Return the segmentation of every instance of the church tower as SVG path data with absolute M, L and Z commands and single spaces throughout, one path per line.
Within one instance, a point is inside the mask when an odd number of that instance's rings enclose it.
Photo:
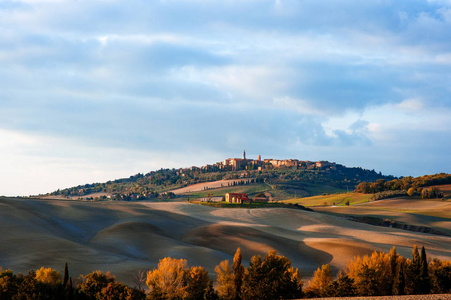
M 244 149 L 243 152 L 243 160 L 246 160 L 246 153 Z

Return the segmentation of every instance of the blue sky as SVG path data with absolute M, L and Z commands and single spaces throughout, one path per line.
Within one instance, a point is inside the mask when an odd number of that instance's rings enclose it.
M 80 184 L 105 181 L 165 167 L 184 167 L 216 162 L 228 157 L 239 157 L 245 148 L 249 157 L 278 158 L 295 158 L 303 160 L 329 160 L 349 166 L 359 166 L 397 176 L 420 175 L 451 171 L 451 0 L 405 1 L 242 0 L 208 1 L 202 0 L 120 1 L 0 0 L 0 195 L 27 195 L 47 192 Z

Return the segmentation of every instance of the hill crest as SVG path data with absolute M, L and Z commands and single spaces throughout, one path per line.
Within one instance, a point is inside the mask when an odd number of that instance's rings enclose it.
M 125 200 L 149 199 L 158 197 L 163 198 L 173 197 L 170 191 L 200 183 L 224 180 L 232 180 L 249 179 L 246 184 L 266 184 L 287 194 L 308 196 L 331 192 L 352 190 L 361 182 L 371 182 L 379 179 L 392 180 L 395 176 L 386 176 L 373 170 L 369 170 L 358 167 L 349 168 L 343 165 L 334 162 L 322 161 L 315 162 L 295 159 L 263 159 L 259 156 L 257 160 L 247 159 L 243 151 L 243 158 L 228 158 L 223 161 L 199 167 L 193 166 L 188 168 L 168 169 L 162 169 L 143 174 L 139 173 L 129 177 L 106 182 L 81 185 L 56 191 L 45 195 L 69 198 L 91 198 Z

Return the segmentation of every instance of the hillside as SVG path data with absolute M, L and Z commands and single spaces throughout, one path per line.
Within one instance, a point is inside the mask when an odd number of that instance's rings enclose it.
M 0 233 L 2 240 L 0 247 L 0 265 L 5 269 L 10 268 L 17 272 L 25 272 L 45 266 L 60 270 L 67 260 L 74 278 L 81 274 L 86 274 L 94 270 L 111 271 L 122 281 L 132 285 L 132 275 L 139 270 L 148 270 L 157 265 L 159 259 L 166 257 L 186 258 L 190 265 L 203 265 L 214 277 L 214 267 L 223 259 L 231 259 L 237 247 L 241 247 L 244 262 L 247 266 L 251 255 L 265 254 L 272 248 L 292 260 L 293 265 L 301 270 L 305 280 L 322 264 L 330 264 L 335 272 L 345 266 L 346 260 L 358 255 L 370 254 L 375 250 L 388 252 L 395 245 L 399 253 L 406 257 L 411 257 L 412 245 L 426 246 L 430 259 L 436 257 L 443 260 L 451 260 L 450 237 L 427 234 L 386 227 L 377 227 L 347 220 L 341 217 L 314 212 L 287 208 L 237 209 L 217 208 L 178 202 L 165 202 L 143 201 L 137 202 L 44 200 L 13 198 L 0 198 Z
M 219 183 L 214 188 L 225 188 L 245 184 L 251 185 L 256 184 L 264 189 L 271 189 L 274 198 L 278 200 L 291 198 L 297 196 L 309 196 L 353 190 L 360 182 L 372 182 L 379 179 L 392 180 L 394 176 L 385 176 L 380 173 L 360 168 L 350 168 L 337 164 L 323 162 L 319 164 L 300 162 L 297 166 L 291 167 L 283 166 L 275 167 L 269 163 L 263 164 L 256 169 L 256 164 L 242 165 L 235 167 L 194 167 L 182 169 L 162 169 L 144 174 L 137 174 L 126 178 L 100 183 L 87 184 L 60 190 L 42 196 L 51 196 L 75 199 L 82 198 L 93 198 L 103 199 L 110 198 L 114 200 L 128 200 L 162 198 L 169 198 L 175 196 L 170 193 L 187 195 L 193 192 L 199 192 L 199 190 L 194 190 L 188 187 L 202 183 Z M 173 192 L 184 188 L 186 192 Z M 266 188 L 260 184 L 266 183 Z
M 418 195 L 414 195 L 410 196 L 406 195 L 382 200 L 375 200 L 375 194 L 349 193 L 326 195 L 285 200 L 284 203 L 300 204 L 306 207 L 311 207 L 316 211 L 346 218 L 346 219 L 381 226 L 402 228 L 406 230 L 418 231 L 451 236 L 451 185 L 440 185 L 435 187 L 443 196 L 443 198 L 425 199 Z

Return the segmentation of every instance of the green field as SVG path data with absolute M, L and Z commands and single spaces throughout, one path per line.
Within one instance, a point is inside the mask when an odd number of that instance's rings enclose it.
M 299 197 L 303 197 L 313 195 L 319 195 L 325 193 L 335 193 L 343 192 L 343 190 L 329 185 L 305 183 L 291 184 L 277 184 L 256 183 L 247 185 L 229 186 L 215 189 L 211 189 L 182 194 L 185 196 L 189 196 L 191 198 L 200 198 L 210 196 L 223 196 L 227 193 L 245 193 L 251 196 L 261 192 L 269 192 L 275 201 L 283 201 Z M 296 201 L 287 203 L 297 203 Z M 300 198 L 299 200 L 308 198 Z
M 312 211 L 311 210 L 300 205 L 285 203 L 276 202 L 268 203 L 251 203 L 237 204 L 233 204 L 226 202 L 208 202 L 192 201 L 191 203 L 199 204 L 201 205 L 219 208 L 246 208 L 250 209 L 255 208 L 286 208 L 299 209 Z
M 184 196 L 188 196 L 196 198 L 201 198 L 209 196 L 223 196 L 227 193 L 245 193 L 252 196 L 260 192 L 264 192 L 270 190 L 271 188 L 270 186 L 264 183 L 256 183 L 252 184 L 244 185 L 221 187 L 223 188 L 211 189 L 183 194 Z
M 340 206 L 344 206 L 348 200 L 350 205 L 361 203 L 369 202 L 370 197 L 371 199 L 372 194 L 348 193 L 339 193 L 337 194 L 333 194 L 317 196 L 301 198 L 296 198 L 282 201 L 288 203 L 295 203 L 300 204 L 307 207 L 316 206 L 331 206 L 335 205 Z

